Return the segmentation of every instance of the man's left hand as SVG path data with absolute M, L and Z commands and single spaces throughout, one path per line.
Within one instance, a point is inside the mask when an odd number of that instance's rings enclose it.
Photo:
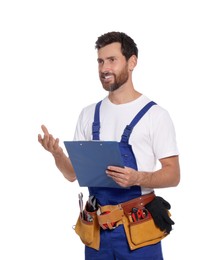
M 129 187 L 135 185 L 137 185 L 138 179 L 138 171 L 128 167 L 124 167 L 124 168 L 113 166 L 109 166 L 106 171 L 106 174 L 113 179 L 116 183 L 122 187 Z

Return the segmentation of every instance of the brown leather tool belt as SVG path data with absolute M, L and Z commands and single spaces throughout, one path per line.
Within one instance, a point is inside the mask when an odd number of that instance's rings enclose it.
M 77 222 L 74 228 L 76 233 L 78 234 L 83 243 L 89 247 L 99 250 L 100 246 L 100 228 L 107 229 L 115 229 L 118 225 L 123 225 L 128 243 L 131 250 L 134 250 L 141 247 L 157 243 L 167 236 L 166 232 L 161 230 L 156 226 L 152 217 L 145 207 L 145 205 L 152 201 L 155 197 L 154 191 L 152 193 L 145 195 L 139 197 L 117 205 L 110 205 L 100 206 L 98 210 L 93 212 L 86 212 L 91 215 L 90 221 L 85 220 L 79 215 Z M 137 215 L 138 212 L 148 213 L 144 215 Z M 136 210 L 137 214 L 133 211 Z
M 154 191 L 150 193 L 145 195 L 143 195 L 139 197 L 128 201 L 120 204 L 123 209 L 125 214 L 129 214 L 131 212 L 132 208 L 137 207 L 135 208 L 140 208 L 144 207 L 144 206 L 152 201 L 155 197 Z
M 132 208 L 138 208 L 138 209 L 142 208 L 147 204 L 152 201 L 155 197 L 154 191 L 150 193 L 145 195 L 143 195 L 137 198 L 121 203 L 117 205 L 110 205 L 100 206 L 97 212 L 98 221 L 100 226 L 104 229 L 113 229 L 117 227 L 118 225 L 122 224 L 122 220 L 125 213 L 126 217 L 132 210 Z

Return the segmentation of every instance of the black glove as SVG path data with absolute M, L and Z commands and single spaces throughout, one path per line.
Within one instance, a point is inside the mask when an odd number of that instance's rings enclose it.
M 161 197 L 157 196 L 151 201 L 151 202 L 145 205 L 146 208 L 150 213 L 151 214 L 153 219 L 156 226 L 160 228 L 161 231 L 164 231 L 169 234 L 172 229 L 172 225 L 176 224 L 171 219 L 169 216 L 168 211 L 171 207 L 171 205 Z

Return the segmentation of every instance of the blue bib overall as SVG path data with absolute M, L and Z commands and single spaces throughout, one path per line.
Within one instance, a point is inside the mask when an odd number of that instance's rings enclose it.
M 153 245 L 147 246 L 131 251 L 128 245 L 123 225 L 119 225 L 118 227 L 112 230 L 106 230 L 100 229 L 100 247 L 99 251 L 86 246 L 85 249 L 85 259 L 88 260 L 127 260 L 163 260 L 162 254 L 161 243 L 158 243 Z M 120 188 L 111 188 L 93 187 L 89 187 L 89 194 L 95 196 L 98 202 L 101 206 L 108 205 L 115 205 L 135 198 L 141 196 L 141 190 L 140 186 L 133 186 L 128 189 Z M 119 145 L 120 150 L 125 166 L 130 167 L 137 170 L 137 165 L 135 157 L 131 146 L 129 143 L 129 139 L 133 129 L 138 122 L 143 116 L 152 106 L 156 104 L 155 102 L 151 101 L 142 108 L 139 112 L 133 119 L 130 124 L 126 126 L 122 135 Z M 92 128 L 92 134 L 93 140 L 100 140 L 100 109 L 101 101 L 97 103 L 95 110 L 94 120 Z
M 113 205 L 121 203 L 135 198 L 141 196 L 141 190 L 140 186 L 133 186 L 128 189 L 120 188 L 109 188 L 93 187 L 89 187 L 89 194 L 94 195 L 97 199 L 100 205 Z M 137 165 L 135 157 L 131 146 L 129 143 L 129 139 L 133 129 L 138 122 L 143 116 L 152 106 L 156 104 L 155 102 L 151 101 L 142 108 L 134 118 L 129 125 L 126 126 L 122 135 L 119 145 L 120 150 L 123 160 L 125 166 L 130 167 L 137 170 Z M 101 101 L 96 104 L 94 116 L 94 121 L 92 127 L 92 140 L 100 140 L 100 111 Z

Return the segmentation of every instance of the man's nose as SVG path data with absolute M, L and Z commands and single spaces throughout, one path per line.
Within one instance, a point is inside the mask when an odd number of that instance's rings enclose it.
M 111 68 L 108 62 L 105 62 L 101 65 L 100 70 L 102 73 L 109 73 L 111 70 Z

